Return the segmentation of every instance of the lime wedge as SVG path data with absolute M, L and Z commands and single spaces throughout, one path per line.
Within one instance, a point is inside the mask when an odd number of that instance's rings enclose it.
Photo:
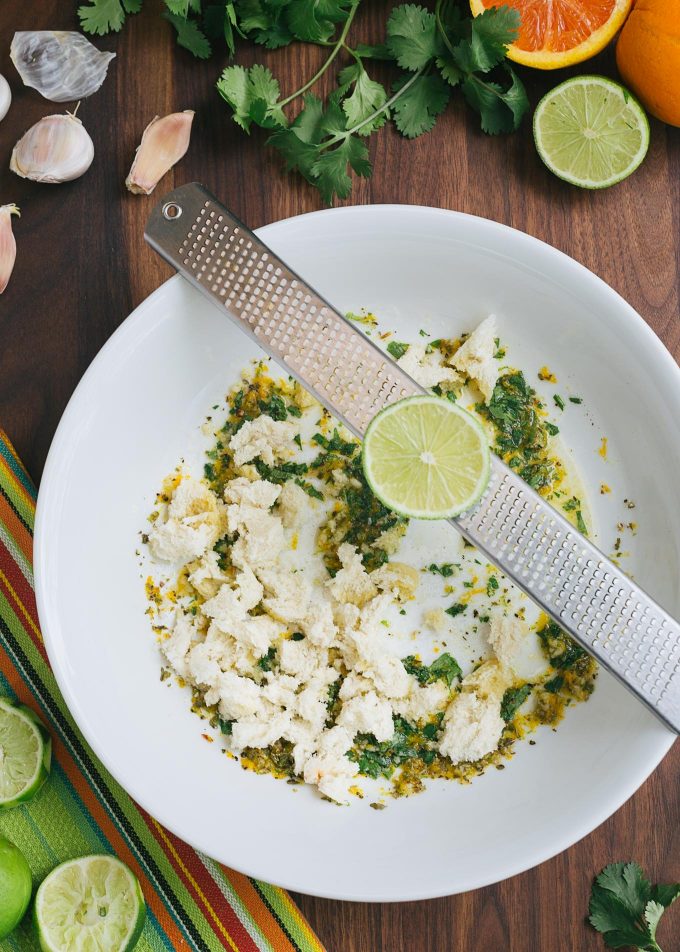
M 34 915 L 42 952 L 129 952 L 138 940 L 144 924 L 146 907 L 138 880 L 129 868 L 115 857 L 107 855 L 94 855 L 68 861 L 55 868 L 42 883 L 37 891 L 34 908 Z
M 0 810 L 14 807 L 32 798 L 47 779 L 51 761 L 51 739 L 45 727 L 30 708 L 15 704 L 6 698 L 0 698 Z
M 586 188 L 604 188 L 616 184 L 635 171 L 646 155 L 649 144 L 649 122 L 640 104 L 629 91 L 619 84 L 601 76 L 586 75 L 569 79 L 556 87 L 542 98 L 535 111 L 533 123 L 535 144 L 541 159 L 552 172 L 569 183 Z
M 30 869 L 22 852 L 12 843 L 1 835 L 0 837 L 0 941 L 8 936 L 20 922 L 25 914 L 30 901 L 32 890 L 32 878 Z
M 472 415 L 450 401 L 433 396 L 407 397 L 387 407 L 372 420 L 366 432 L 363 444 L 363 467 L 366 478 L 375 495 L 388 507 L 406 516 L 424 519 L 450 518 L 471 508 L 481 498 L 489 479 L 490 455 L 486 436 L 481 426 Z

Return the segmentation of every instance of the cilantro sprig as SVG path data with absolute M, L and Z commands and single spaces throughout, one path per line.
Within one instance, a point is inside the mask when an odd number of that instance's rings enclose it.
M 368 178 L 372 173 L 367 139 L 390 121 L 406 139 L 429 133 L 457 88 L 479 117 L 483 131 L 493 135 L 516 130 L 529 106 L 523 85 L 506 61 L 507 46 L 517 35 L 520 19 L 518 11 L 507 6 L 491 7 L 475 18 L 461 11 L 462 0 L 436 0 L 433 10 L 413 2 L 393 5 L 387 17 L 383 42 L 371 45 L 351 42 L 351 31 L 361 0 L 164 0 L 163 15 L 176 29 L 178 43 L 200 58 L 210 57 L 215 42 L 224 42 L 233 56 L 239 37 L 273 50 L 298 41 L 323 47 L 325 56 L 321 66 L 289 95 L 282 96 L 279 81 L 269 68 L 258 64 L 248 67 L 235 64 L 226 67 L 217 81 L 217 90 L 231 109 L 233 120 L 248 134 L 254 125 L 269 131 L 268 144 L 279 152 L 287 169 L 299 173 L 319 190 L 325 202 L 350 195 L 353 174 Z M 77 10 L 85 32 L 102 34 L 120 30 L 127 16 L 139 11 L 143 0 L 91 0 Z M 338 68 L 336 88 L 323 100 L 314 90 L 330 68 Z M 374 74 L 374 63 L 383 63 L 379 79 Z M 381 81 L 389 70 L 390 82 Z
M 680 896 L 680 883 L 664 885 L 660 884 L 652 886 L 637 863 L 632 862 L 626 863 L 621 862 L 608 865 L 597 877 L 592 888 L 589 909 L 589 920 L 592 926 L 603 935 L 606 945 L 611 948 L 633 947 L 641 952 L 663 952 L 655 939 L 659 922 L 664 912 Z

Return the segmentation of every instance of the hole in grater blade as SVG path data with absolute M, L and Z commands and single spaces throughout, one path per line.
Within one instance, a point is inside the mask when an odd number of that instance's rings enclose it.
M 167 202 L 162 208 L 163 217 L 170 221 L 175 220 L 182 216 L 182 208 L 176 202 Z

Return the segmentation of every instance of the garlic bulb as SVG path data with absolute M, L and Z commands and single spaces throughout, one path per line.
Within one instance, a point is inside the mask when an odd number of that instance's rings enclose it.
M 116 54 L 100 51 L 80 33 L 63 31 L 19 31 L 14 34 L 10 51 L 11 58 L 25 85 L 36 89 L 46 98 L 55 102 L 75 101 L 88 97 L 99 89 L 105 79 L 110 61 Z
M 8 83 L 4 76 L 0 75 L 0 121 L 4 118 L 7 113 L 11 103 L 11 91 Z
M 12 230 L 11 219 L 12 215 L 20 216 L 20 211 L 15 204 L 0 206 L 0 294 L 3 293 L 8 283 L 14 266 L 16 255 L 16 243 Z
M 191 109 L 167 115 L 163 118 L 155 117 L 145 129 L 125 184 L 131 192 L 139 194 L 150 194 L 158 182 L 184 155 L 188 149 L 194 113 Z
M 92 140 L 79 119 L 73 113 L 46 116 L 29 129 L 16 144 L 11 155 L 10 169 L 20 176 L 34 181 L 55 184 L 73 180 L 83 175 L 93 161 L 94 149 Z

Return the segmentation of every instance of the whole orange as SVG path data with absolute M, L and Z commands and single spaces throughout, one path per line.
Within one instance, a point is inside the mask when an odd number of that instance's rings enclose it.
M 668 124 L 680 126 L 680 0 L 638 0 L 623 27 L 616 47 L 616 58 L 619 71 L 624 82 L 637 96 L 650 113 Z

